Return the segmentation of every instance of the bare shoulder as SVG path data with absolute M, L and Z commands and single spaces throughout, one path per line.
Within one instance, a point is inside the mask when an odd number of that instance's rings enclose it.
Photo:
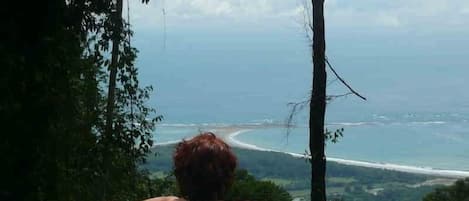
M 167 196 L 163 197 L 159 197 L 151 198 L 143 201 L 185 201 L 184 199 L 173 196 Z

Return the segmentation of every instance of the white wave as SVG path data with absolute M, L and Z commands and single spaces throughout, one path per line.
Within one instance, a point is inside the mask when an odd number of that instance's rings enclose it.
M 374 114 L 372 115 L 374 119 L 386 120 L 390 120 L 390 118 L 384 115 L 383 115 Z
M 176 144 L 182 141 L 182 139 L 180 140 L 176 140 L 164 142 L 159 143 L 155 143 L 154 146 L 158 146 L 169 145 Z
M 194 124 L 192 123 L 188 124 L 178 123 L 174 123 L 170 124 L 164 123 L 166 124 L 159 124 L 159 126 L 166 127 L 194 127 L 198 126 L 198 124 Z
M 469 177 L 469 171 L 452 170 L 434 169 L 430 167 L 423 167 L 403 165 L 387 163 L 377 163 L 360 161 L 343 159 L 337 158 L 327 157 L 328 160 L 343 164 L 350 165 L 373 168 L 389 170 L 404 172 L 420 174 L 432 175 L 457 178 L 462 178 Z
M 164 127 L 225 127 L 248 126 L 264 126 L 275 125 L 280 126 L 284 124 L 280 123 L 276 123 L 275 121 L 265 121 L 263 122 L 257 122 L 239 123 L 235 124 L 221 123 L 186 123 L 188 124 L 180 123 L 171 123 L 159 124 L 159 126 Z M 400 125 L 405 124 L 418 125 L 422 125 L 445 124 L 448 122 L 442 121 L 425 121 L 401 122 L 386 122 L 372 121 L 367 122 L 336 122 L 326 123 L 326 125 L 333 126 L 345 126 L 350 127 L 354 126 L 375 125 Z M 306 124 L 302 126 L 307 126 Z
M 184 140 L 189 140 L 193 138 L 193 136 L 189 137 L 185 137 L 181 139 L 177 140 L 173 140 L 164 142 L 156 143 L 152 146 L 154 147 L 157 146 L 161 146 L 170 145 L 177 144 L 183 141 Z
M 164 123 L 158 124 L 159 126 L 164 127 L 224 127 L 245 126 L 258 126 L 283 125 L 283 122 L 280 122 L 273 119 L 263 119 L 259 120 L 255 120 L 247 122 L 233 123 L 225 123 L 213 122 L 193 123 Z
M 448 122 L 442 121 L 413 121 L 415 122 L 410 122 L 410 124 L 425 125 L 436 125 L 445 124 Z
M 328 123 L 327 125 L 347 126 L 354 126 L 373 125 L 407 125 L 405 124 L 412 125 L 437 125 L 446 124 L 449 122 L 443 121 L 422 121 L 402 122 L 376 122 L 370 121 L 372 122 L 338 122 Z
M 335 122 L 333 123 L 329 123 L 326 125 L 330 125 L 347 126 L 354 126 L 371 125 L 377 125 L 382 123 L 376 122 Z
M 249 131 L 251 130 L 245 129 L 247 130 L 242 130 L 234 132 L 229 134 L 227 139 L 227 143 L 233 146 L 241 148 L 249 149 L 253 150 L 266 151 L 273 151 L 273 150 L 262 148 L 255 145 L 242 142 L 234 138 L 238 135 Z
M 261 119 L 259 120 L 254 120 L 248 123 L 249 124 L 254 124 L 258 125 L 257 124 L 261 125 L 266 124 L 272 124 L 276 122 L 276 120 L 272 119 Z
M 227 127 L 241 125 L 245 125 L 243 124 L 238 124 L 220 123 L 162 123 L 164 124 L 160 124 L 157 126 L 166 127 Z

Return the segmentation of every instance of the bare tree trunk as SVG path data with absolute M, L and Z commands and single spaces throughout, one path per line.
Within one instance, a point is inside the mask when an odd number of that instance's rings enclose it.
M 324 0 L 312 0 L 313 10 L 313 64 L 314 68 L 313 73 L 313 78 L 312 95 L 310 105 L 310 112 L 309 127 L 310 137 L 309 146 L 311 154 L 311 169 L 312 173 L 311 178 L 311 201 L 326 201 L 325 175 L 326 169 L 326 160 L 324 152 L 325 145 L 324 132 L 325 107 L 326 105 L 326 84 L 327 78 L 325 66 L 325 41 L 324 18 Z
M 114 15 L 113 19 L 116 24 L 116 28 L 114 30 L 112 42 L 113 43 L 111 56 L 110 71 L 109 83 L 108 90 L 108 96 L 106 112 L 106 128 L 105 133 L 107 138 L 111 134 L 113 122 L 115 102 L 116 77 L 117 72 L 120 40 L 120 35 L 122 31 L 123 26 L 122 21 L 122 16 L 123 0 L 117 0 L 115 17 Z
M 114 14 L 111 19 L 113 24 L 115 22 L 115 27 L 113 30 L 112 43 L 111 62 L 109 66 L 110 74 L 109 78 L 108 95 L 106 110 L 106 125 L 104 133 L 103 146 L 104 147 L 103 154 L 103 159 L 104 177 L 103 179 L 101 200 L 105 201 L 109 199 L 108 190 L 109 192 L 109 177 L 112 166 L 111 163 L 111 144 L 113 132 L 114 111 L 115 105 L 116 81 L 118 67 L 119 55 L 119 47 L 121 40 L 121 35 L 123 27 L 122 18 L 123 0 L 116 0 L 116 10 Z

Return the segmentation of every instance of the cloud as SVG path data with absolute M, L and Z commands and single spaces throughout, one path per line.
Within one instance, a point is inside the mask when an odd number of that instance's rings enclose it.
M 190 6 L 196 10 L 197 10 L 201 13 L 199 14 L 217 16 L 228 15 L 232 15 L 233 9 L 234 9 L 232 4 L 228 1 L 224 1 L 204 0 L 194 0 L 190 2 Z
M 152 26 L 162 24 L 164 8 L 166 15 L 166 20 L 178 22 L 182 21 L 196 23 L 205 23 L 218 20 L 244 22 L 251 22 L 255 21 L 272 22 L 276 23 L 280 20 L 293 22 L 293 21 L 303 20 L 303 3 L 310 1 L 300 0 L 152 0 L 148 5 L 144 5 L 135 0 L 131 2 L 132 17 L 132 21 L 139 26 Z M 465 24 L 469 25 L 469 21 L 464 20 L 469 12 L 469 6 L 466 0 L 396 0 L 392 1 L 386 0 L 326 0 L 325 9 L 325 13 L 328 26 L 361 26 L 384 27 L 427 26 L 437 27 L 443 25 L 450 25 L 456 21 L 458 25 Z
M 239 18 L 260 17 L 271 17 L 276 16 L 280 13 L 295 9 L 298 6 L 292 1 L 293 3 L 283 0 L 166 0 L 168 1 L 160 0 L 153 0 L 147 5 L 140 4 L 139 1 L 132 1 L 131 7 L 135 7 L 139 10 L 151 15 L 151 13 L 160 12 L 164 8 L 168 16 L 181 17 L 181 16 L 208 17 L 228 17 Z M 144 6 L 147 10 L 143 11 Z
M 460 9 L 467 5 L 467 0 L 396 0 L 392 1 L 384 0 L 356 0 L 352 1 L 344 0 L 329 0 L 326 6 L 326 15 L 329 22 L 329 26 L 362 26 L 385 27 L 400 27 L 404 28 L 409 27 L 424 27 L 430 29 L 437 29 L 455 25 L 459 26 L 463 24 L 469 25 L 469 21 L 464 19 L 468 18 L 464 15 L 464 11 Z

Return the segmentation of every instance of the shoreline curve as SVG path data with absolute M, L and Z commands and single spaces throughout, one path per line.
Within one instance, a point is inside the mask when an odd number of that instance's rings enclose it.
M 364 161 L 352 160 L 345 159 L 332 157 L 326 157 L 326 160 L 334 162 L 345 165 L 349 165 L 363 167 L 379 169 L 395 171 L 404 172 L 408 173 L 421 174 L 454 178 L 464 178 L 469 177 L 469 171 L 468 171 L 437 169 L 423 167 L 385 163 L 368 162 Z M 235 132 L 228 134 L 225 140 L 232 146 L 240 148 L 261 151 L 266 151 L 271 152 L 282 153 L 290 155 L 294 157 L 301 158 L 306 158 L 307 156 L 303 154 L 288 152 L 277 151 L 275 150 L 263 148 L 255 145 L 239 141 L 234 137 L 251 130 L 240 130 Z
M 442 169 L 435 169 L 428 167 L 422 167 L 389 163 L 368 162 L 366 161 L 353 160 L 331 157 L 327 157 L 325 160 L 334 162 L 345 165 L 357 166 L 362 167 L 380 169 L 394 171 L 404 172 L 408 173 L 429 175 L 445 177 L 458 179 L 463 178 L 469 177 L 469 171 L 454 170 Z M 206 130 L 215 133 L 219 137 L 223 139 L 226 143 L 233 147 L 252 150 L 261 151 L 280 153 L 287 154 L 297 158 L 306 158 L 307 156 L 303 154 L 288 152 L 279 151 L 271 149 L 264 148 L 253 144 L 246 143 L 236 139 L 236 136 L 250 131 L 256 129 L 251 127 L 239 128 L 222 128 L 219 127 Z M 183 139 L 179 140 L 175 140 L 153 144 L 155 146 L 173 145 L 182 141 Z

